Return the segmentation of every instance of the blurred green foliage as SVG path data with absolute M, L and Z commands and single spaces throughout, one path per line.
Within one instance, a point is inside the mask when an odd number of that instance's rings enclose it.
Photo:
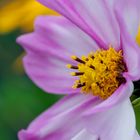
M 140 107 L 138 107 L 134 109 L 135 111 L 136 117 L 136 121 L 137 129 L 140 135 Z
M 13 32 L 7 35 L 0 36 L 0 140 L 17 140 L 17 133 L 20 129 L 25 128 L 27 127 L 29 123 L 43 111 L 59 99 L 58 95 L 53 95 L 45 93 L 40 89 L 35 86 L 29 78 L 28 80 L 28 78 L 24 72 L 23 73 L 13 68 L 15 61 L 23 52 L 23 51 L 20 46 L 17 45 L 15 41 L 16 41 L 17 36 L 21 33 L 18 31 Z

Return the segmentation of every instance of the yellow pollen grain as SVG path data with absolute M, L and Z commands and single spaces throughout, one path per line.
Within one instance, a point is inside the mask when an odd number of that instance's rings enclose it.
M 71 68 L 73 66 L 71 64 L 67 64 L 66 66 L 67 68 Z
M 75 85 L 73 85 L 72 88 L 75 89 L 78 87 Z
M 76 73 L 75 72 L 71 72 L 70 75 L 72 76 L 76 76 Z
M 73 55 L 73 56 L 70 57 L 75 60 L 77 57 Z
M 88 56 L 82 56 L 80 59 L 85 63 L 78 63 L 77 65 L 77 69 L 78 73 L 83 73 L 82 75 L 78 75 L 78 80 L 76 80 L 73 86 L 74 89 L 78 87 L 80 87 L 82 92 L 87 94 L 90 93 L 96 96 L 98 96 L 102 99 L 105 99 L 112 95 L 117 88 L 122 84 L 122 80 L 119 79 L 123 79 L 122 73 L 126 70 L 125 65 L 123 61 L 122 51 L 121 50 L 117 52 L 114 48 L 110 46 L 111 47 L 107 50 L 98 50 L 95 52 L 90 52 Z M 71 73 L 72 76 L 76 76 L 77 74 L 74 72 Z M 77 57 L 75 56 L 70 57 L 75 60 Z M 69 63 L 66 67 L 71 68 L 71 66 Z M 82 85 L 83 86 L 78 86 L 78 85 Z

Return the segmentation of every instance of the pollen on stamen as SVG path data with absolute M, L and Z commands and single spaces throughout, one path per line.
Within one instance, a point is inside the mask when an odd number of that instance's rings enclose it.
M 85 61 L 75 56 L 71 56 L 72 59 L 80 63 L 86 64 L 85 63 Z
M 74 76 L 79 76 L 84 74 L 84 72 L 71 72 L 71 75 Z
M 72 69 L 78 69 L 78 66 L 70 65 L 72 64 L 67 64 L 66 67 Z
M 117 52 L 110 44 L 110 48 L 107 50 L 98 50 L 95 52 L 91 52 L 87 55 L 89 56 L 82 56 L 81 58 L 75 57 L 77 56 L 72 56 L 72 59 L 78 62 L 77 66 L 75 66 L 68 64 L 67 67 L 72 69 L 76 69 L 78 71 L 76 72 L 72 72 L 71 74 L 72 76 L 76 76 L 80 79 L 78 80 L 76 80 L 73 86 L 74 89 L 79 88 L 81 88 L 81 92 L 84 93 L 88 94 L 89 93 L 95 95 L 93 96 L 98 96 L 102 99 L 105 99 L 112 95 L 114 92 L 121 84 L 126 82 L 125 78 L 123 76 L 123 72 L 126 71 L 126 67 L 124 62 L 123 61 L 123 57 L 122 52 L 121 50 Z
M 92 65 L 89 66 L 89 67 L 95 70 L 95 67 Z
M 85 83 L 80 83 L 80 81 L 79 80 L 75 81 L 78 83 L 72 86 L 74 87 L 71 87 L 75 89 L 83 87 L 87 84 Z

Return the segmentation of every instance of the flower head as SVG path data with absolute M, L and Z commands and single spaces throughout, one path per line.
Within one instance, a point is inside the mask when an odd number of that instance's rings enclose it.
M 18 38 L 18 42 L 23 46 L 27 53 L 24 59 L 25 70 L 32 80 L 45 91 L 60 94 L 66 94 L 67 96 L 31 123 L 27 130 L 23 130 L 19 132 L 19 138 L 22 140 L 55 140 L 56 138 L 59 140 L 112 140 L 135 140 L 140 139 L 135 128 L 135 118 L 131 103 L 129 98 L 133 91 L 133 81 L 136 81 L 140 79 L 140 49 L 135 41 L 138 29 L 140 13 L 140 0 L 84 0 L 38 0 L 42 3 L 63 15 L 63 17 L 38 17 L 35 23 L 35 32 L 22 36 Z

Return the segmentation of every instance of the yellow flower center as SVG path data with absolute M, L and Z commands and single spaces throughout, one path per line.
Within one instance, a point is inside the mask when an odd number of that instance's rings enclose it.
M 72 59 L 78 62 L 80 62 L 75 66 L 68 64 L 67 67 L 69 68 L 78 70 L 78 72 L 72 72 L 71 75 L 74 76 L 78 76 L 78 80 L 76 80 L 73 86 L 74 89 L 78 88 L 82 88 L 81 89 L 82 92 L 87 94 L 90 93 L 96 96 L 98 96 L 102 99 L 105 99 L 112 95 L 117 88 L 123 83 L 125 82 L 125 79 L 122 74 L 126 69 L 126 67 L 123 61 L 122 51 L 121 50 L 117 52 L 114 48 L 110 46 L 108 50 L 98 50 L 95 52 L 91 52 L 87 57 L 85 56 L 80 57 L 82 58 L 75 57 L 77 56 L 72 56 Z

